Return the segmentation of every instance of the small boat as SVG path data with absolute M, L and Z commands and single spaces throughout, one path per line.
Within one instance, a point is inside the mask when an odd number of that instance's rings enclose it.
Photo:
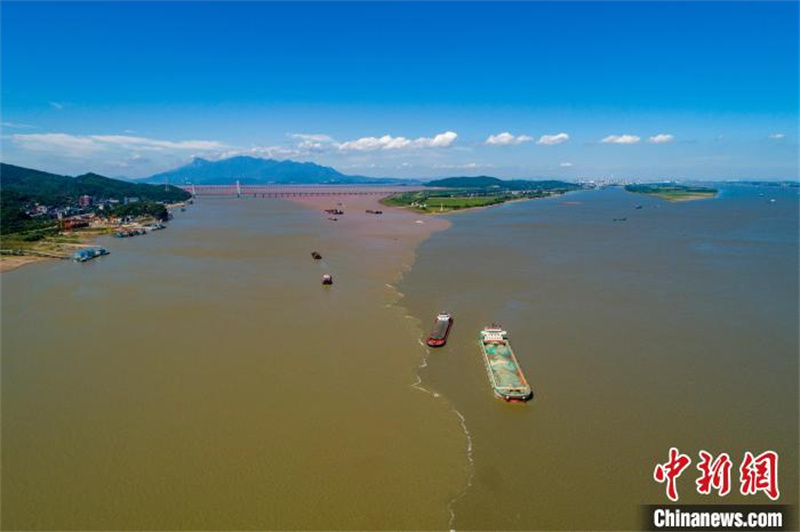
M 333 279 L 331 275 L 329 274 L 324 274 L 321 281 L 323 285 L 332 285 L 333 283 Z
M 639 210 L 643 208 L 643 206 L 641 205 L 637 205 L 636 204 L 635 209 Z
M 334 221 L 338 221 L 338 219 L 334 217 L 329 217 L 328 220 L 336 222 Z
M 427 345 L 431 347 L 441 347 L 445 345 L 451 328 L 453 323 L 453 319 L 451 315 L 443 312 L 438 315 L 434 322 L 433 328 L 426 341 Z
M 316 260 L 321 260 L 322 258 L 321 254 L 316 251 L 313 251 L 311 254 L 312 258 Z

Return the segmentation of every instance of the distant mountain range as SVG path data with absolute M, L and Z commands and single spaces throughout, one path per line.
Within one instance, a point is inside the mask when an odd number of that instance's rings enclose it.
M 238 180 L 242 185 L 293 184 L 389 184 L 407 182 L 407 180 L 345 175 L 332 168 L 309 162 L 304 163 L 287 160 L 280 161 L 243 156 L 238 156 L 217 161 L 196 158 L 190 163 L 176 169 L 154 175 L 137 181 L 151 183 L 169 183 L 177 185 L 192 184 L 200 185 L 229 184 Z

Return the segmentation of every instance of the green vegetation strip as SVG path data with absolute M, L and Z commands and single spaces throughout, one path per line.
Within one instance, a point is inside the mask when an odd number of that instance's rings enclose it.
M 671 184 L 641 184 L 637 185 L 628 185 L 624 188 L 627 192 L 655 196 L 670 201 L 683 201 L 712 198 L 717 195 L 718 190 L 712 187 L 696 186 L 690 186 Z

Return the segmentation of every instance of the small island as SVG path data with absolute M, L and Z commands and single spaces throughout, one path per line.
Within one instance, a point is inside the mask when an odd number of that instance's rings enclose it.
M 662 183 L 658 184 L 643 184 L 629 185 L 625 186 L 625 190 L 630 193 L 641 194 L 658 197 L 670 201 L 688 201 L 714 198 L 718 193 L 717 188 L 702 186 L 690 186 L 667 183 Z
M 383 199 L 382 203 L 388 206 L 402 207 L 426 214 L 435 214 L 495 205 L 518 200 L 549 197 L 580 189 L 582 185 L 554 180 L 533 181 L 529 180 L 504 180 L 487 176 L 457 177 L 435 180 L 425 183 L 426 189 L 396 194 Z

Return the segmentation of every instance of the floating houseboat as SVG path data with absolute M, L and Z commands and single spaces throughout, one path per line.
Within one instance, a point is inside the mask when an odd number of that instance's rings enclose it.
M 95 258 L 109 254 L 109 251 L 102 247 L 90 247 L 88 248 L 83 248 L 76 251 L 73 255 L 73 260 L 76 262 L 86 262 Z

